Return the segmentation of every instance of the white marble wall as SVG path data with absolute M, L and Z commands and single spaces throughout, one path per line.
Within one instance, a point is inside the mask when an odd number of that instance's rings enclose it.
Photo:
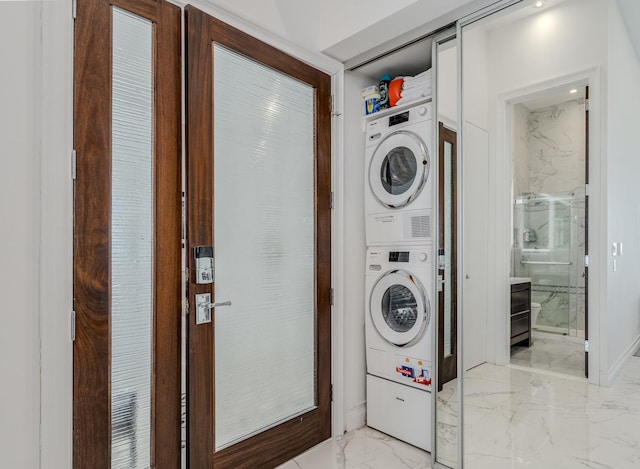
M 513 140 L 514 196 L 530 193 L 548 193 L 569 192 L 584 185 L 585 139 L 584 99 L 579 99 L 530 111 L 524 104 L 516 104 L 513 109 L 512 118 Z
M 528 118 L 528 165 L 530 181 L 530 191 L 536 193 L 553 193 L 571 191 L 584 186 L 585 151 L 585 125 L 584 100 L 580 99 L 531 111 Z
M 531 277 L 533 285 L 532 301 L 542 304 L 542 310 L 536 323 L 540 326 L 577 329 L 584 329 L 584 246 L 585 224 L 584 197 L 585 165 L 585 127 L 584 100 L 580 99 L 532 110 L 521 104 L 514 105 L 512 116 L 513 142 L 513 193 L 516 198 L 528 195 L 535 199 L 543 199 L 545 195 L 575 194 L 572 199 L 554 203 L 540 202 L 514 206 L 514 238 L 513 273 L 517 276 Z M 572 265 L 524 265 L 520 263 L 521 258 L 536 261 L 570 262 Z M 523 242 L 522 229 L 533 229 L 537 237 L 536 242 Z M 548 210 L 553 205 L 553 213 Z

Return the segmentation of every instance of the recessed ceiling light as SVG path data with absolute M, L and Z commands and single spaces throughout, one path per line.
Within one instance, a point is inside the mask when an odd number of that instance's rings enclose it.
M 533 7 L 536 8 L 540 8 L 542 7 L 547 3 L 543 0 L 538 0 L 533 2 Z
M 569 92 L 572 94 L 576 93 L 579 91 L 576 89 L 571 89 Z

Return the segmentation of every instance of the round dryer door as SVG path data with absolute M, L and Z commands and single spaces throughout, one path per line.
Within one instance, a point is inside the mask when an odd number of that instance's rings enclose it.
M 417 197 L 428 179 L 430 166 L 430 159 L 426 145 L 417 135 L 409 131 L 400 130 L 390 134 L 383 139 L 375 150 L 371 159 L 369 169 L 369 184 L 374 197 L 384 206 L 390 208 L 399 208 L 407 205 Z
M 373 323 L 379 334 L 387 341 L 397 346 L 411 345 L 421 339 L 430 321 L 430 306 L 423 287 L 414 276 L 404 270 L 392 270 L 383 275 L 375 284 L 370 297 L 370 311 Z

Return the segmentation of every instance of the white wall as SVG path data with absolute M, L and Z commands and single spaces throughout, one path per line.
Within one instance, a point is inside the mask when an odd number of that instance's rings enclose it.
M 640 59 L 640 3 L 636 0 L 616 0 L 620 9 L 621 15 L 628 32 L 637 57 Z
M 51 0 L 42 2 L 42 50 L 41 179 L 40 191 L 41 213 L 40 309 L 41 365 L 41 430 L 40 453 L 43 468 L 71 468 L 72 454 L 72 346 L 70 326 L 70 312 L 73 308 L 72 297 L 72 219 L 73 211 L 72 180 L 70 172 L 70 156 L 73 144 L 72 111 L 73 101 L 73 22 L 71 12 L 71 0 Z
M 640 120 L 638 112 L 640 108 L 640 65 L 615 2 L 609 2 L 608 55 L 608 92 L 607 153 L 607 246 L 614 242 L 623 243 L 623 255 L 615 258 L 609 253 L 606 266 L 608 291 L 607 304 L 608 318 L 608 380 L 614 379 L 625 356 L 634 352 L 640 332 L 640 247 L 637 234 L 640 230 L 640 197 L 633 189 L 637 187 L 640 170 L 640 153 L 637 136 Z M 614 259 L 617 263 L 617 272 L 612 271 Z
M 368 77 L 352 72 L 345 72 L 344 122 L 345 126 L 344 157 L 345 243 L 344 250 L 345 254 L 344 287 L 345 297 L 344 310 L 345 360 L 344 364 L 346 429 L 350 430 L 364 424 L 365 403 L 366 399 L 365 384 L 366 367 L 365 358 L 365 328 L 364 324 L 365 306 L 365 267 L 366 259 L 364 209 L 364 178 L 365 170 L 363 125 L 364 103 L 360 91 L 372 82 Z
M 13 468 L 38 468 L 40 463 L 39 442 L 40 399 L 40 319 L 39 315 L 40 289 L 40 133 L 39 125 L 40 105 L 40 4 L 36 2 L 0 2 L 0 81 L 0 152 L 3 168 L 0 174 L 0 217 L 3 227 L 0 248 L 1 269 L 0 280 L 0 297 L 2 301 L 2 326 L 0 334 L 0 417 L 0 467 Z
M 72 25 L 70 0 L 56 0 L 47 2 L 0 2 L 0 55 L 3 65 L 0 75 L 0 151 L 4 168 L 0 176 L 0 213 L 5 227 L 2 236 L 0 296 L 3 302 L 3 326 L 0 335 L 0 372 L 3 384 L 0 389 L 0 468 L 71 468 L 72 412 L 72 349 L 70 331 L 72 256 L 72 189 L 70 171 L 70 155 L 72 143 Z
M 508 309 L 511 230 L 511 157 L 508 147 L 504 145 L 506 124 L 505 111 L 500 101 L 530 92 L 535 87 L 548 86 L 568 76 L 587 71 L 599 78 L 598 67 L 604 71 L 607 63 L 607 0 L 572 0 L 544 9 L 537 13 L 526 4 L 519 13 L 521 19 L 511 22 L 500 21 L 498 26 L 487 23 L 487 53 L 488 85 L 486 92 L 489 106 L 488 123 L 490 132 L 491 174 L 489 206 L 495 208 L 489 223 L 491 244 L 489 250 L 490 267 L 489 290 L 489 311 L 495 311 L 496 317 L 489 318 L 488 331 L 506 334 L 505 317 Z M 598 178 L 602 175 L 600 130 L 603 113 L 597 105 L 604 97 L 598 88 L 598 83 L 593 83 L 592 90 L 594 97 L 591 150 L 592 192 L 591 221 L 593 228 L 606 224 L 601 206 L 602 196 L 602 184 Z M 591 282 L 593 286 L 602 284 L 602 265 L 600 259 L 604 249 L 602 237 L 592 231 Z M 494 340 L 490 336 L 488 354 L 489 360 L 506 361 L 508 348 L 502 339 Z M 596 291 L 592 289 L 592 311 L 603 309 Z M 598 326 L 592 325 L 592 348 L 598 348 Z

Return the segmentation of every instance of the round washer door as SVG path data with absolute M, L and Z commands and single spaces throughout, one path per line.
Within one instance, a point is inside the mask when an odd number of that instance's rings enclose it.
M 417 197 L 428 179 L 431 162 L 426 144 L 414 132 L 399 130 L 386 136 L 375 149 L 370 162 L 369 171 L 369 185 L 374 196 L 382 205 L 391 208 L 398 208 L 408 205 Z
M 391 270 L 380 277 L 372 289 L 370 299 L 370 312 L 373 324 L 380 335 L 389 342 L 397 346 L 411 345 L 421 339 L 430 321 L 430 305 L 424 289 L 418 280 L 411 274 L 403 270 Z

